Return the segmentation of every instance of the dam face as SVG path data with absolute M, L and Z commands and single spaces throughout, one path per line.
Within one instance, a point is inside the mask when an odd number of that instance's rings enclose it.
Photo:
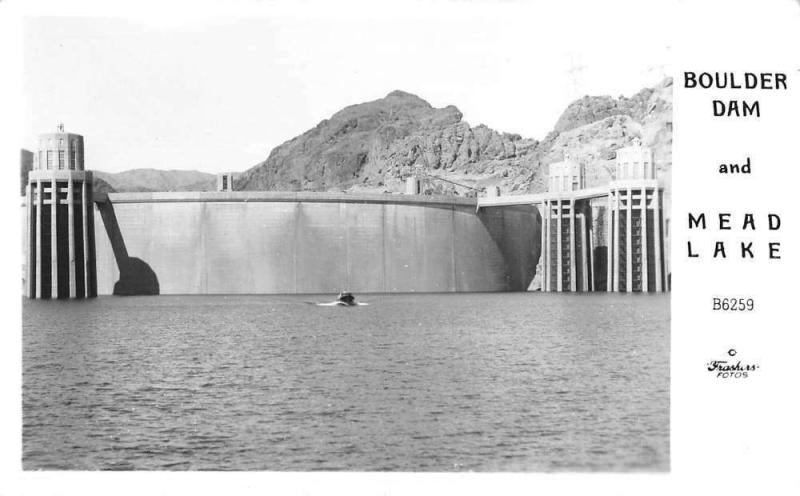
M 534 276 L 540 248 L 540 216 L 533 206 L 486 208 L 477 213 L 475 199 L 410 195 L 250 192 L 215 192 L 211 193 L 112 193 L 106 198 L 96 198 L 95 226 L 97 294 L 245 294 L 332 293 L 347 290 L 359 293 L 398 292 L 525 291 Z

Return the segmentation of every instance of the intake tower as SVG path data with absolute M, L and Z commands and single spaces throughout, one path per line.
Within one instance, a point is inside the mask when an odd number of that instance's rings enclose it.
M 33 170 L 29 172 L 26 190 L 26 227 L 27 241 L 25 292 L 29 298 L 47 299 L 52 298 L 86 298 L 96 296 L 95 246 L 92 195 L 92 173 L 84 170 L 84 144 L 82 135 L 65 132 L 63 125 L 59 125 L 56 133 L 43 134 L 39 136 L 38 148 L 34 156 Z

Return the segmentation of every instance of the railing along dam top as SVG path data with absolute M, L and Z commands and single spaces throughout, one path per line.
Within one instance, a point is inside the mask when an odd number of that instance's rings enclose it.
M 128 203 L 221 202 L 299 202 L 322 203 L 376 203 L 411 204 L 437 206 L 460 206 L 475 207 L 477 202 L 476 198 L 436 195 L 414 195 L 371 193 L 294 192 L 254 191 L 236 191 L 234 192 L 162 192 L 94 194 L 94 201 L 101 203 L 108 201 L 115 204 Z

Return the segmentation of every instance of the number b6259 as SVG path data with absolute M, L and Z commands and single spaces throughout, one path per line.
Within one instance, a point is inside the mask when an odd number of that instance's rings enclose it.
M 712 302 L 712 311 L 728 311 L 735 312 L 754 311 L 754 302 L 753 298 L 727 298 L 713 297 Z

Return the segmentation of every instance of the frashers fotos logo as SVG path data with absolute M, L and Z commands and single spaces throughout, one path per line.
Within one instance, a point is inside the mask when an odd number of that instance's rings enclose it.
M 707 365 L 708 372 L 716 373 L 716 377 L 722 379 L 742 379 L 746 378 L 760 368 L 760 365 L 756 363 L 743 363 L 740 359 L 732 360 L 739 353 L 734 349 L 729 349 L 727 355 L 732 359 L 711 360 Z

